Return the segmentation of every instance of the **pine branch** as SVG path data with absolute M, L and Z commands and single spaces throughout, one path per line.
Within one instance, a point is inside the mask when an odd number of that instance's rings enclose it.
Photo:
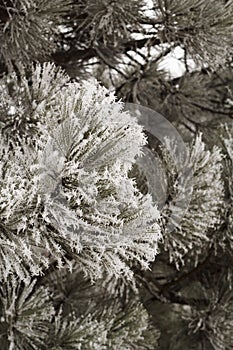
M 97 49 L 93 47 L 91 47 L 84 49 L 80 49 L 72 48 L 66 52 L 62 51 L 58 51 L 51 55 L 53 61 L 57 64 L 62 65 L 68 62 L 74 62 L 80 60 L 88 60 L 95 57 L 99 57 L 98 54 Z M 160 45 L 161 43 L 160 39 L 156 38 L 152 39 L 150 39 L 144 38 L 146 39 L 131 40 L 121 43 L 121 47 L 120 51 L 121 53 L 125 53 L 132 50 L 135 51 L 140 48 L 145 47 L 148 43 L 148 45 L 153 46 Z

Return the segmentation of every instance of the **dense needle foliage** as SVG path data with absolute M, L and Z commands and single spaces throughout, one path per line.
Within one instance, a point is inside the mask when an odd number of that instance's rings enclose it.
M 233 346 L 233 164 L 233 73 L 232 68 L 233 0 L 131 0 L 127 1 L 93 0 L 0 0 L 0 275 L 0 350 L 156 350 L 231 350 Z M 178 144 L 168 136 L 163 144 L 148 130 L 138 123 L 138 116 L 128 112 L 124 107 L 125 102 L 140 104 L 160 113 L 174 126 L 185 143 L 187 154 L 176 161 Z

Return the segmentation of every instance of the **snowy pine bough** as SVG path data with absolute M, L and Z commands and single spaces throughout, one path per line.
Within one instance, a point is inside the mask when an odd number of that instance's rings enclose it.
M 136 187 L 134 180 L 129 178 L 128 173 L 136 157 L 140 156 L 141 148 L 146 142 L 142 127 L 123 110 L 123 103 L 115 101 L 115 96 L 93 80 L 82 83 L 70 82 L 68 77 L 60 70 L 56 69 L 53 64 L 47 63 L 42 66 L 38 65 L 33 69 L 31 81 L 23 77 L 19 82 L 13 74 L 10 79 L 11 94 L 6 91 L 10 81 L 1 85 L 1 111 L 5 112 L 4 119 L 1 115 L 1 183 L 0 187 L 1 207 L 1 249 L 0 278 L 5 280 L 12 273 L 24 280 L 30 275 L 39 275 L 53 263 L 60 268 L 67 263 L 71 270 L 73 262 L 78 262 L 90 278 L 100 277 L 104 270 L 116 275 L 123 274 L 131 276 L 130 264 L 132 260 L 144 268 L 156 257 L 158 241 L 161 237 L 158 221 L 159 214 L 149 195 L 143 196 Z
M 222 178 L 223 160 L 226 164 L 228 195 L 232 199 L 232 131 L 226 126 L 222 128 L 222 140 L 225 157 L 217 146 L 207 149 L 200 133 L 187 148 L 186 168 L 193 170 L 179 182 L 179 170 L 174 162 L 175 145 L 168 141 L 161 150 L 160 159 L 166 179 L 167 200 L 160 214 L 150 195 L 143 192 L 130 172 L 135 161 L 141 154 L 147 142 L 142 128 L 133 117 L 123 110 L 123 103 L 117 102 L 113 94 L 92 79 L 81 83 L 72 82 L 66 74 L 51 63 L 33 67 L 30 76 L 17 77 L 14 73 L 1 80 L 0 125 L 1 134 L 0 149 L 0 170 L 1 174 L 0 193 L 1 222 L 0 271 L 0 332 L 4 349 L 13 350 L 41 349 L 88 350 L 93 347 L 98 350 L 107 349 L 148 349 L 153 350 L 158 347 L 159 331 L 151 326 L 147 312 L 138 299 L 138 289 L 131 304 L 129 294 L 129 278 L 135 288 L 138 268 L 148 269 L 159 250 L 170 258 L 170 265 L 179 270 L 183 265 L 196 266 L 211 246 L 232 247 L 232 200 L 227 207 L 224 202 L 224 184 Z M 198 333 L 202 312 L 190 307 L 184 316 L 194 334 Z M 181 221 L 176 225 L 176 217 L 184 208 L 178 204 L 187 194 L 186 182 L 191 184 L 189 205 Z M 226 211 L 229 218 L 224 241 L 218 231 Z M 231 298 L 223 305 L 226 328 L 231 324 L 231 317 L 224 311 L 232 308 Z M 228 332 L 223 339 L 219 337 L 210 341 L 222 346 L 231 342 Z M 221 327 L 223 323 L 214 324 L 212 316 L 206 322 L 211 329 Z M 165 227 L 171 216 L 174 220 L 174 229 L 172 233 Z M 209 307 L 212 315 L 216 309 L 214 300 Z M 89 293 L 92 280 L 96 281 Z M 125 299 L 125 292 L 127 297 L 123 306 L 120 301 Z M 222 315 L 223 311 L 220 307 L 217 312 Z M 180 158 L 178 164 L 184 164 Z M 83 283 L 83 272 L 86 277 Z
M 184 349 L 233 350 L 233 157 L 233 103 L 232 41 L 233 37 L 233 0 L 153 0 L 149 1 L 67 0 L 0 0 L 0 224 L 0 350 L 179 350 Z M 187 161 L 174 162 L 173 155 L 177 156 L 173 143 L 160 149 L 161 139 L 148 125 L 148 142 L 135 120 L 123 111 L 123 104 L 116 99 L 141 104 L 162 114 L 176 129 L 183 140 L 187 141 Z M 153 148 L 159 160 L 152 164 L 148 161 L 148 172 L 136 165 Z M 169 60 L 180 65 L 179 74 L 167 66 Z M 115 92 L 115 96 L 96 82 L 93 77 L 101 84 Z M 180 173 L 179 164 L 191 171 Z M 165 130 L 171 142 L 175 138 Z M 64 67 L 67 74 L 54 67 Z M 167 195 L 161 197 L 163 186 Z M 152 133 L 158 138 L 152 143 Z M 160 217 L 156 208 L 158 202 Z
M 164 228 L 164 241 L 163 248 L 169 252 L 170 261 L 175 262 L 177 268 L 186 263 L 197 264 L 209 246 L 215 243 L 217 238 L 215 231 L 221 226 L 224 204 L 224 184 L 222 180 L 223 159 L 223 155 L 220 148 L 216 146 L 209 150 L 202 139 L 202 135 L 198 134 L 191 144 L 187 146 L 187 155 L 184 163 L 181 158 L 177 163 L 186 169 L 186 174 L 180 178 L 180 169 L 174 164 L 175 150 L 176 145 L 168 140 L 162 150 L 161 162 L 166 170 L 167 180 L 167 189 L 170 199 L 164 206 L 161 211 L 161 216 Z M 174 231 L 168 232 L 166 224 L 171 216 L 174 224 Z M 186 196 L 190 197 L 188 208 L 184 208 L 183 204 Z M 184 214 L 181 222 L 177 222 L 180 212 Z

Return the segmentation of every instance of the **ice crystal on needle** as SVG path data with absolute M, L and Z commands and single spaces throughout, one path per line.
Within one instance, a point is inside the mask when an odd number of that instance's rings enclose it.
M 3 152 L 8 141 L 12 146 L 1 166 L 6 169 L 3 173 L 3 181 L 0 189 L 2 201 L 1 221 L 3 226 L 9 230 L 8 240 L 11 244 L 15 238 L 22 242 L 22 257 L 26 257 L 26 268 L 33 274 L 41 273 L 41 269 L 48 267 L 51 262 L 56 260 L 60 268 L 66 262 L 70 263 L 73 259 L 79 262 L 87 274 L 93 277 L 101 275 L 104 270 L 117 275 L 123 273 L 130 276 L 131 272 L 127 262 L 134 260 L 144 268 L 148 267 L 148 263 L 154 259 L 157 252 L 157 243 L 160 238 L 160 230 L 158 224 L 158 212 L 150 196 L 143 196 L 136 188 L 134 181 L 128 177 L 128 173 L 136 157 L 140 156 L 141 148 L 146 142 L 141 126 L 126 112 L 122 112 L 123 104 L 115 101 L 115 96 L 102 87 L 95 80 L 82 83 L 68 82 L 67 78 L 61 71 L 57 72 L 53 65 L 46 63 L 43 67 L 37 66 L 32 73 L 32 84 L 28 84 L 25 77 L 19 87 L 16 83 L 17 95 L 21 94 L 21 108 L 28 112 L 26 122 L 24 115 L 19 114 L 18 118 L 24 118 L 24 130 L 27 137 L 19 145 L 19 139 L 14 143 L 14 134 L 9 133 L 2 146 Z M 33 124 L 34 133 L 28 132 L 27 122 Z M 8 272 L 18 272 L 12 265 Z M 4 136 L 4 122 L 1 131 Z

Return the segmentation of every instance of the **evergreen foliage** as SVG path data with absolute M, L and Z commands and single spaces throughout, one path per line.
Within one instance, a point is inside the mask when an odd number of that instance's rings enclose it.
M 94 81 L 81 84 L 72 82 L 63 85 L 67 77 L 56 71 L 52 64 L 46 64 L 42 67 L 37 66 L 32 73 L 32 82 L 30 87 L 25 77 L 17 88 L 20 95 L 16 103 L 20 101 L 20 113 L 10 100 L 11 106 L 15 111 L 9 137 L 13 134 L 12 141 L 5 141 L 12 146 L 3 162 L 2 224 L 5 231 L 9 230 L 8 245 L 12 247 L 18 237 L 21 247 L 18 252 L 25 258 L 30 271 L 34 275 L 42 273 L 42 267 L 47 268 L 54 258 L 60 268 L 65 262 L 72 264 L 71 258 L 78 259 L 86 273 L 94 277 L 101 276 L 102 267 L 117 275 L 122 273 L 131 274 L 126 261 L 133 259 L 145 267 L 155 258 L 157 242 L 160 237 L 160 230 L 157 222 L 159 214 L 149 195 L 143 198 L 127 174 L 145 140 L 140 126 L 123 111 L 120 103 L 115 102 L 113 94 L 108 95 L 106 89 L 100 86 Z M 3 252 L 8 262 L 1 269 L 4 273 L 4 277 L 13 272 L 17 272 L 13 261 L 14 253 L 10 251 L 10 257 Z M 10 124 L 3 122 L 2 133 Z M 25 277 L 18 271 L 21 280 Z M 2 99 L 6 109 L 7 102 Z
M 233 73 L 232 68 L 233 0 L 131 0 L 127 1 L 89 0 L 0 0 L 0 306 L 0 349 L 8 350 L 231 350 L 233 346 L 233 132 Z M 125 101 L 140 104 L 159 112 L 170 121 L 185 141 L 187 154 L 178 154 L 176 141 L 167 137 L 163 145 L 125 109 Z M 178 74 L 173 67 L 175 61 L 180 68 Z M 143 155 L 149 159 L 143 163 Z
M 185 209 L 182 205 L 182 200 L 188 193 L 187 185 L 183 181 L 179 182 L 180 169 L 178 169 L 173 160 L 175 155 L 175 145 L 167 141 L 166 147 L 162 151 L 162 160 L 167 170 L 168 193 L 170 194 L 171 198 L 164 206 L 162 210 L 162 216 L 164 223 L 165 230 L 164 237 L 164 249 L 169 251 L 170 259 L 176 261 L 179 267 L 179 261 L 184 263 L 184 256 L 191 260 L 196 265 L 200 257 L 203 257 L 203 253 L 216 239 L 210 229 L 216 229 L 221 223 L 221 213 L 224 202 L 223 197 L 224 191 L 222 177 L 222 158 L 221 150 L 216 146 L 211 150 L 206 150 L 201 135 L 197 135 L 196 139 L 191 143 L 186 162 L 188 163 L 180 162 L 185 169 L 193 169 L 185 176 L 185 182 L 191 186 L 190 190 L 190 200 L 188 209 L 181 221 L 176 224 L 177 210 L 184 211 Z M 171 232 L 166 232 L 167 222 L 172 213 L 174 213 L 173 223 L 176 229 Z M 180 201 L 181 207 L 177 206 Z

